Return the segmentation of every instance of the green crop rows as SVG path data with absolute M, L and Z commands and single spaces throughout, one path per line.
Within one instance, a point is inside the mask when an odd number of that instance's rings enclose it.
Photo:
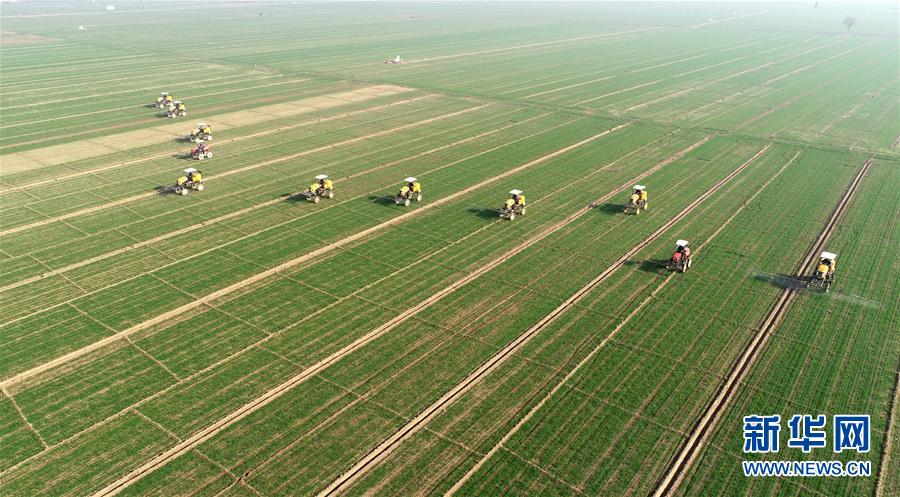
M 111 13 L 90 2 L 3 4 L 0 60 L 0 495 L 132 495 L 281 496 L 318 494 L 334 483 L 340 495 L 652 495 L 754 337 L 798 268 L 866 160 L 872 163 L 825 244 L 839 254 L 836 284 L 828 294 L 800 289 L 731 396 L 678 487 L 677 495 L 894 495 L 898 485 L 898 276 L 900 50 L 894 9 L 878 4 L 858 6 L 858 24 L 846 35 L 839 7 L 703 4 L 668 8 L 638 4 L 272 3 L 125 3 Z M 861 478 L 745 478 L 742 472 L 742 416 L 753 414 L 871 414 L 872 452 L 833 458 L 871 460 L 874 475 Z M 215 159 L 196 163 L 185 156 L 193 144 L 178 138 L 201 120 L 213 124 Z M 677 238 L 690 239 L 696 253 L 691 271 L 677 275 L 664 268 Z M 185 196 L 165 193 L 183 168 L 201 167 L 207 189 Z M 526 191 L 529 213 L 511 222 L 498 219 L 496 210 L 513 187 Z M 335 179 L 336 197 L 314 205 L 299 195 L 320 172 Z M 149 104 L 163 90 L 189 105 L 187 118 L 165 119 Z M 406 176 L 419 177 L 425 198 L 407 208 L 391 199 Z M 650 209 L 635 217 L 622 212 L 633 183 L 649 185 Z M 823 459 L 834 454 L 784 451 L 761 459 Z M 169 30 L 174 19 L 194 19 L 187 29 Z M 399 53 L 402 65 L 381 63 Z

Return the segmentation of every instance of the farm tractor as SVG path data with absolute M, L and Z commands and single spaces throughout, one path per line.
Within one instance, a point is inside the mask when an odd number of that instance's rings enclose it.
M 629 201 L 624 210 L 626 214 L 632 213 L 636 215 L 640 214 L 641 210 L 645 210 L 648 208 L 648 204 L 646 187 L 642 185 L 635 185 L 633 188 L 634 190 L 629 199 Z
M 166 115 L 169 118 L 183 117 L 187 115 L 186 112 L 186 107 L 183 102 L 179 100 L 175 100 L 168 105 Z
M 181 195 L 187 195 L 190 190 L 203 191 L 205 187 L 201 172 L 195 168 L 188 168 L 183 170 L 183 175 L 177 179 L 176 183 L 173 188 L 174 193 Z
M 314 178 L 317 182 L 312 183 L 309 187 L 303 194 L 306 198 L 306 199 L 315 203 L 319 203 L 322 198 L 328 198 L 330 199 L 334 197 L 334 189 L 332 180 L 328 179 L 328 175 L 318 175 Z
M 686 272 L 691 266 L 692 259 L 688 241 L 679 239 L 676 243 L 676 248 L 670 259 L 666 266 L 668 270 L 673 270 L 682 273 Z
M 510 196 L 499 210 L 499 215 L 501 219 L 506 219 L 513 221 L 517 215 L 521 216 L 526 213 L 526 207 L 525 196 L 521 190 L 514 189 L 509 192 Z
M 200 141 L 196 148 L 191 149 L 190 156 L 191 159 L 200 160 L 207 159 L 211 159 L 213 155 L 211 149 L 211 145 L 208 145 L 202 141 Z
M 834 281 L 835 266 L 836 254 L 825 251 L 821 253 L 820 258 L 810 281 L 806 287 L 814 286 L 823 289 L 827 292 Z
M 173 101 L 172 96 L 166 92 L 162 92 L 159 97 L 158 96 L 155 103 L 155 107 L 160 109 L 167 108 Z
M 418 202 L 422 200 L 421 186 L 415 177 L 409 177 L 404 179 L 405 183 L 400 189 L 394 200 L 396 204 L 409 206 L 412 200 Z
M 213 139 L 211 127 L 209 124 L 202 122 L 197 124 L 196 129 L 192 130 L 188 138 L 191 142 L 197 143 L 203 141 L 210 141 Z

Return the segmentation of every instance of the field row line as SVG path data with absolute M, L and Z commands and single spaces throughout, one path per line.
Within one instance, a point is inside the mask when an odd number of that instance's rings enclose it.
M 422 429 L 425 425 L 477 384 L 480 380 L 496 370 L 531 340 L 579 302 L 610 275 L 625 264 L 633 256 L 686 216 L 695 208 L 766 152 L 772 145 L 768 144 L 724 178 L 701 195 L 642 241 L 635 245 L 588 283 L 577 291 L 556 308 L 510 342 L 448 391 L 375 448 L 360 459 L 348 470 L 319 493 L 319 497 L 332 496 L 344 490 L 393 452 L 406 440 Z
M 207 176 L 206 181 L 229 176 L 294 159 L 338 147 L 355 143 L 410 128 L 423 125 L 475 111 L 488 107 L 491 104 L 483 104 L 477 106 L 384 130 L 295 153 L 290 154 L 250 165 L 228 170 L 218 174 Z M 135 195 L 104 204 L 87 208 L 0 231 L 0 237 L 5 236 L 60 221 L 96 212 L 135 201 L 159 195 L 156 190 Z
M 701 452 L 710 434 L 717 424 L 724 410 L 734 398 L 744 378 L 787 312 L 796 293 L 796 288 L 788 287 L 781 292 L 774 305 L 759 327 L 758 331 L 742 350 L 741 354 L 729 370 L 727 379 L 719 387 L 717 393 L 695 424 L 691 434 L 670 464 L 654 492 L 654 497 L 661 497 L 674 494 Z M 820 233 L 797 266 L 795 276 L 802 277 L 828 239 L 856 193 L 863 177 L 873 163 L 871 158 L 865 161 L 832 212 Z
M 151 244 L 166 240 L 192 230 L 219 223 L 232 218 L 286 201 L 295 194 L 285 197 L 281 197 L 269 200 L 185 227 L 109 252 L 64 266 L 5 286 L 0 287 L 0 293 L 53 276 L 86 266 Z M 544 114 L 521 121 L 507 125 L 409 156 L 354 173 L 343 178 L 344 181 L 413 160 L 504 131 L 509 128 L 521 125 L 549 115 Z M 354 200 L 381 190 L 381 188 L 327 206 L 330 208 Z M 312 212 L 295 218 L 291 222 L 315 214 Z
M 398 224 L 455 200 L 460 197 L 524 170 L 552 159 L 625 127 L 632 123 L 625 123 L 601 132 L 487 179 L 414 210 L 375 225 L 283 263 L 224 288 L 201 297 L 196 300 L 133 326 L 118 333 L 32 368 L 0 382 L 0 388 L 7 388 L 35 375 L 71 361 L 117 340 L 179 315 L 213 300 L 234 292 L 273 275 L 277 274 L 313 258 L 345 246 L 355 241 L 388 227 Z
M 763 10 L 741 15 L 736 15 L 729 17 L 697 24 L 689 26 L 689 28 L 694 29 L 701 28 L 710 25 L 725 22 L 742 18 L 765 14 L 768 13 L 768 10 Z
M 220 144 L 241 142 L 251 139 L 322 123 L 401 105 L 435 97 L 434 93 L 421 96 L 414 97 L 362 109 L 356 110 L 272 129 L 257 132 L 232 138 L 227 140 L 218 142 Z M 123 162 L 119 162 L 76 172 L 43 180 L 36 181 L 22 185 L 0 189 L 0 195 L 12 191 L 20 191 L 74 178 L 95 174 L 125 166 L 129 166 L 171 156 L 173 152 L 169 151 Z

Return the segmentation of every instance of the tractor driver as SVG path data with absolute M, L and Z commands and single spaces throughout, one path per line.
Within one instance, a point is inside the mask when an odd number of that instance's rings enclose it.
M 524 195 L 517 194 L 513 194 L 511 201 L 512 199 L 516 205 L 520 206 L 524 206 L 525 204 L 525 199 Z

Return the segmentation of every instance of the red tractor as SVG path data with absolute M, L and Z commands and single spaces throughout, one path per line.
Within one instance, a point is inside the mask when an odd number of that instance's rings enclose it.
M 678 240 L 676 243 L 676 249 L 669 261 L 667 265 L 667 269 L 676 271 L 680 273 L 686 272 L 691 266 L 691 251 L 688 246 L 689 242 L 685 240 Z
M 213 156 L 211 149 L 211 145 L 208 145 L 201 141 L 196 148 L 193 148 L 190 153 L 190 158 L 198 160 L 209 159 Z

